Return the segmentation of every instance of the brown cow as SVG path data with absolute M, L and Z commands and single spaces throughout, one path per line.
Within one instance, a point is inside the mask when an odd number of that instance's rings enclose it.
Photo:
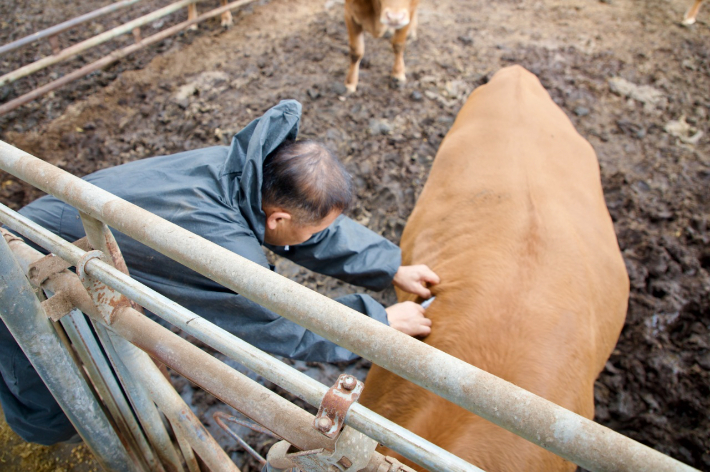
M 392 45 L 395 56 L 394 66 L 391 74 L 397 85 L 403 84 L 406 79 L 403 55 L 407 36 L 415 38 L 417 25 L 417 8 L 420 0 L 345 0 L 345 20 L 348 32 L 350 52 L 350 67 L 346 78 L 345 85 L 349 93 L 355 92 L 357 88 L 360 62 L 364 54 L 364 30 L 368 32 L 377 38 L 382 37 L 388 29 L 395 29 L 392 38 Z
M 594 416 L 593 384 L 615 345 L 624 322 L 629 291 L 629 280 L 602 192 L 598 161 L 590 144 L 577 133 L 567 116 L 552 100 L 535 76 L 517 65 L 499 71 L 488 84 L 474 90 L 439 149 L 429 177 L 402 236 L 403 264 L 428 264 L 442 279 L 432 290 L 436 298 L 426 312 L 433 322 L 432 332 L 424 342 L 590 419 Z M 375 365 L 369 374 L 361 401 L 364 405 L 486 471 L 573 471 L 575 466 L 549 452 Z M 398 291 L 400 302 L 414 298 Z
M 698 14 L 701 5 L 704 0 L 696 0 L 693 6 L 688 10 L 682 23 L 686 25 L 691 25 L 695 23 L 697 14 Z
M 227 28 L 231 27 L 233 24 L 233 17 L 230 11 L 227 11 L 221 14 L 221 26 Z M 193 4 L 188 5 L 188 20 L 191 20 L 197 17 L 197 7 L 196 3 L 191 3 Z M 221 7 L 228 4 L 228 0 L 220 0 Z M 197 25 L 194 25 L 189 28 L 192 29 L 197 29 Z

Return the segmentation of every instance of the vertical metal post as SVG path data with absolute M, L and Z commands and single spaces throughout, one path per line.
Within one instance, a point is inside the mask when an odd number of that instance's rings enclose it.
M 104 469 L 111 471 L 133 471 L 137 470 L 100 406 L 70 356 L 64 349 L 33 290 L 15 259 L 5 239 L 0 237 L 0 316 L 80 435 L 94 453 Z
M 123 367 L 120 357 L 116 352 L 106 328 L 94 321 L 94 328 L 111 362 L 114 367 L 142 427 L 142 432 L 139 428 L 135 437 L 140 447 L 141 454 L 148 464 L 151 471 L 160 472 L 165 472 L 163 465 L 153 452 L 152 446 L 157 449 L 166 446 L 165 450 L 156 451 L 162 459 L 167 459 L 168 470 L 172 472 L 181 470 L 178 459 L 170 441 L 165 441 L 167 433 L 155 407 L 145 395 L 144 391 L 137 385 L 129 371 Z
M 68 315 L 63 317 L 60 321 L 84 365 L 93 383 L 122 435 L 128 443 L 137 460 L 145 460 L 147 469 L 154 470 L 149 467 L 150 461 L 148 457 L 144 457 L 144 451 L 148 446 L 145 438 L 130 406 L 109 364 L 102 351 L 94 334 L 84 316 L 79 310 L 74 310 Z

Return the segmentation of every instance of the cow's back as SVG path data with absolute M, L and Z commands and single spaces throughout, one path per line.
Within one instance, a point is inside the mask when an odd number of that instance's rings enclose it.
M 590 419 L 593 415 L 593 382 L 613 349 L 624 322 L 628 296 L 628 278 L 603 196 L 597 159 L 591 146 L 578 134 L 564 112 L 555 105 L 536 77 L 517 65 L 498 72 L 488 84 L 475 90 L 461 111 L 438 152 L 425 187 L 408 222 L 402 238 L 403 264 L 428 264 L 443 281 L 433 289 L 437 300 L 426 310 L 434 325 L 425 342 Z M 538 447 L 374 365 L 368 378 L 361 403 L 487 471 L 575 470 L 573 466 Z M 400 292 L 400 301 L 414 298 Z

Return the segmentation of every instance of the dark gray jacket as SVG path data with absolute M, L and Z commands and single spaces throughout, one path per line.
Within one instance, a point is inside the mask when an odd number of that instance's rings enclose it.
M 103 170 L 86 176 L 85 180 L 101 188 L 265 267 L 269 266 L 262 249 L 266 217 L 261 208 L 262 165 L 265 157 L 287 138 L 296 139 L 302 107 L 295 100 L 283 101 L 234 136 L 230 147 L 212 147 L 173 155 L 150 158 Z M 331 362 L 354 359 L 352 353 L 295 324 L 114 230 L 132 277 L 257 347 L 272 353 L 296 359 Z M 389 285 L 402 260 L 398 246 L 342 215 L 329 227 L 302 244 L 288 248 L 267 246 L 276 253 L 312 270 L 363 287 L 379 290 Z M 84 231 L 76 210 L 53 197 L 44 197 L 23 208 L 20 213 L 69 241 L 84 237 Z M 352 294 L 336 300 L 383 323 L 387 323 L 385 308 L 366 294 Z

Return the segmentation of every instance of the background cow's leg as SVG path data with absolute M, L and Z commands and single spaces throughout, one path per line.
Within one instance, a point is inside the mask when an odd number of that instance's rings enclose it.
M 233 24 L 233 17 L 230 10 L 221 15 L 221 26 L 226 28 L 230 28 Z M 227 5 L 228 1 L 229 0 L 220 0 L 221 5 L 223 6 Z
M 346 88 L 349 93 L 355 92 L 357 88 L 360 62 L 364 54 L 364 34 L 362 26 L 354 21 L 354 19 L 346 12 L 345 19 L 348 32 L 350 55 L 350 64 L 345 83 Z
M 188 20 L 192 20 L 196 18 L 197 16 L 197 10 L 196 3 L 191 3 L 193 4 L 188 5 Z M 198 24 L 193 24 L 195 25 L 191 25 L 188 29 L 193 31 L 198 29 Z
M 405 71 L 405 66 L 403 57 L 405 48 L 409 25 L 404 27 L 395 31 L 392 40 L 392 45 L 395 57 L 394 64 L 392 71 L 392 77 L 396 86 L 402 86 L 406 80 Z
M 701 4 L 704 0 L 696 0 L 694 5 L 688 10 L 682 23 L 685 25 L 691 25 L 695 23 L 697 14 L 698 14 Z
M 410 23 L 407 37 L 411 39 L 412 40 L 416 40 L 417 36 L 418 18 L 418 10 L 415 10 L 412 15 Z

